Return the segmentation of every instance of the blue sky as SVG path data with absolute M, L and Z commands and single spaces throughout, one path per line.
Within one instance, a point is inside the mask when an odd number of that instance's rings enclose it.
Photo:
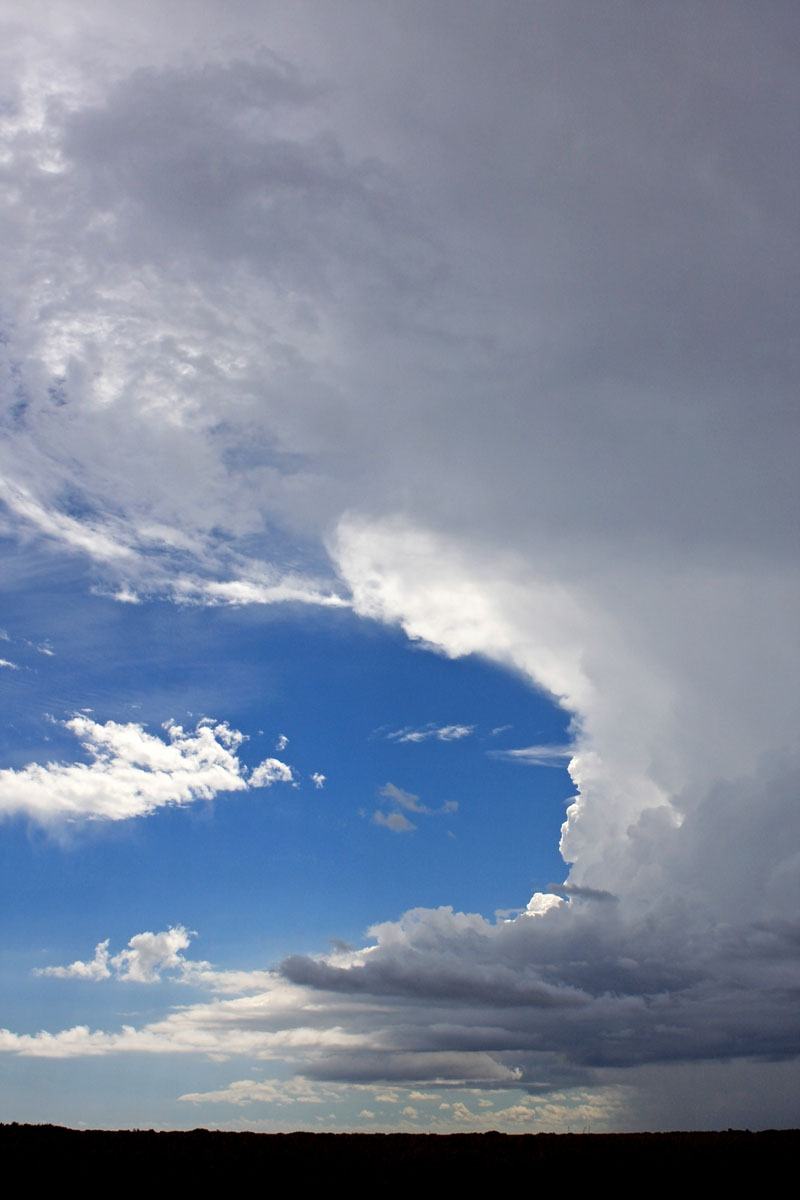
M 796 15 L 780 4 L 692 5 L 342 0 L 40 4 L 0 6 L 2 178 L 0 545 L 2 551 L 0 797 L 3 908 L 0 1119 L 111 1126 L 534 1131 L 796 1125 L 799 824 L 796 311 Z
M 274 755 L 291 766 L 296 781 L 229 794 L 185 809 L 166 808 L 138 824 L 126 821 L 119 832 L 92 826 L 42 836 L 18 821 L 4 829 L 6 907 L 20 906 L 19 940 L 27 956 L 33 936 L 46 945 L 78 878 L 83 881 L 68 928 L 75 958 L 92 935 L 98 910 L 113 917 L 115 939 L 158 923 L 169 910 L 175 922 L 200 930 L 214 962 L 274 961 L 297 949 L 320 951 L 328 938 L 358 939 L 375 920 L 390 919 L 414 905 L 451 904 L 492 915 L 495 909 L 520 906 L 520 897 L 565 876 L 556 845 L 571 787 L 564 756 L 534 768 L 501 758 L 502 750 L 532 744 L 566 746 L 568 716 L 518 677 L 473 657 L 454 661 L 413 645 L 402 635 L 356 619 L 349 612 L 309 613 L 287 607 L 264 616 L 253 609 L 203 608 L 180 610 L 158 601 L 129 607 L 75 588 L 68 605 L 70 630 L 62 626 L 63 582 L 49 596 L 40 590 L 36 609 L 16 612 L 16 635 L 4 643 L 20 667 L 3 677 L 14 719 L 5 733 L 7 764 L 87 759 L 64 722 L 81 710 L 97 721 L 134 722 L 162 739 L 166 720 L 192 729 L 202 717 L 227 722 L 246 736 L 237 756 L 247 769 Z M 373 814 L 405 811 L 381 792 L 388 783 L 417 797 L 434 815 L 406 813 L 416 828 L 396 833 L 375 823 Z M 240 908 L 239 892 L 247 894 L 248 918 L 231 944 L 230 913 Z M 463 856 L 480 866 L 465 878 Z

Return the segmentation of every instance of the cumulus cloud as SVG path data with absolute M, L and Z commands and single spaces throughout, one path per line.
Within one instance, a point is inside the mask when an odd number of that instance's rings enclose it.
M 109 722 L 103 725 L 85 716 L 77 716 L 63 723 L 80 741 L 91 763 L 30 765 L 18 770 L 9 768 L 0 771 L 0 814 L 4 816 L 24 816 L 43 824 L 66 820 L 120 820 L 149 815 L 161 807 L 213 799 L 218 793 L 242 790 L 247 787 L 236 752 L 243 735 L 223 724 L 201 721 L 193 732 L 186 732 L 180 725 L 167 723 L 165 740 L 146 732 L 140 725 Z
M 135 935 L 131 938 L 126 949 L 110 958 L 108 949 L 110 938 L 97 945 L 93 959 L 88 962 L 78 960 L 66 966 L 52 966 L 35 970 L 35 974 L 60 978 L 74 978 L 98 981 L 110 978 L 113 970 L 114 977 L 120 980 L 147 983 L 157 982 L 163 970 L 185 972 L 189 965 L 181 952 L 188 948 L 193 934 L 179 925 L 158 933 L 146 932 Z M 210 964 L 200 963 L 191 965 L 202 969 Z
M 66 966 L 51 966 L 35 970 L 36 974 L 58 978 L 76 978 L 97 981 L 111 977 L 111 971 L 109 967 L 109 953 L 108 949 L 110 938 L 96 945 L 94 958 L 88 962 L 77 960 Z
M 180 1096 L 180 1100 L 194 1103 L 219 1102 L 240 1106 L 252 1103 L 276 1103 L 282 1105 L 300 1103 L 318 1103 L 323 1100 L 330 1100 L 336 1096 L 334 1089 L 326 1089 L 303 1080 L 293 1079 L 283 1080 L 273 1079 L 260 1081 L 248 1080 L 239 1080 L 232 1083 L 226 1088 L 202 1093 L 187 1093 Z
M 252 769 L 248 782 L 250 787 L 268 787 L 277 782 L 292 782 L 294 778 L 291 767 L 276 758 L 269 757 Z
M 63 726 L 78 738 L 91 763 L 33 763 L 21 769 L 0 770 L 0 816 L 23 816 L 45 825 L 63 821 L 98 820 L 122 820 L 149 815 L 162 807 L 213 799 L 218 794 L 294 781 L 293 768 L 272 757 L 257 765 L 246 779 L 237 752 L 245 736 L 225 724 L 203 719 L 191 733 L 171 721 L 165 724 L 166 740 L 147 732 L 138 724 L 99 723 L 82 714 L 64 722 Z
M 316 789 L 322 789 L 326 780 L 326 776 L 319 772 L 315 772 L 310 775 Z

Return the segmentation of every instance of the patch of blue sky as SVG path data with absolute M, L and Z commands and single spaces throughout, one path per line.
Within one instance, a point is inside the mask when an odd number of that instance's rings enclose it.
M 494 910 L 524 906 L 531 892 L 566 876 L 556 843 L 572 786 L 565 770 L 533 769 L 495 760 L 486 752 L 500 743 L 563 742 L 568 715 L 522 680 L 475 657 L 451 660 L 414 646 L 402 635 L 346 613 L 301 607 L 179 608 L 159 602 L 128 606 L 88 593 L 79 577 L 68 587 L 57 572 L 35 589 L 12 594 L 5 616 L 11 646 L 24 669 L 3 674 L 8 720 L 0 735 L 1 766 L 19 768 L 30 762 L 87 762 L 78 740 L 61 722 L 84 710 L 95 721 L 135 722 L 163 738 L 162 723 L 172 719 L 190 730 L 204 716 L 227 722 L 246 736 L 238 755 L 248 769 L 273 756 L 292 766 L 295 783 L 234 792 L 122 822 L 90 821 L 46 833 L 22 818 L 5 819 L 0 849 L 7 957 L 17 964 L 26 1002 L 64 989 L 54 981 L 30 980 L 31 968 L 89 958 L 97 942 L 110 937 L 114 953 L 135 933 L 179 923 L 199 932 L 190 954 L 225 967 L 263 967 L 291 953 L 320 952 L 332 937 L 362 944 L 366 928 L 416 906 L 448 905 L 492 917 Z M 430 723 L 474 725 L 469 737 L 400 744 L 374 732 Z M 376 823 L 373 814 L 398 808 L 381 791 L 387 783 L 416 796 L 429 813 L 406 811 L 415 829 L 398 833 Z M 47 640 L 55 652 L 45 656 L 35 649 Z M 282 734 L 290 739 L 284 750 L 275 749 Z

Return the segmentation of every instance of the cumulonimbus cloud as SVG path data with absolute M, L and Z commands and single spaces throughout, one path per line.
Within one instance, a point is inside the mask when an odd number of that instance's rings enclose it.
M 415 12 L 391 11 L 409 46 L 446 44 L 457 66 L 436 80 L 436 129 L 418 123 L 418 95 L 430 88 L 426 53 L 394 59 L 375 33 L 370 46 L 397 103 L 396 127 L 359 70 L 359 123 L 274 56 L 192 65 L 175 52 L 139 48 L 141 70 L 113 55 L 90 87 L 63 60 L 19 81 L 18 104 L 3 113 L 14 182 L 3 243 L 6 296 L 6 533 L 31 531 L 91 558 L 120 599 L 153 592 L 184 603 L 344 602 L 450 657 L 478 653 L 542 688 L 574 718 L 570 768 L 576 791 L 562 834 L 566 881 L 507 924 L 436 910 L 380 927 L 374 944 L 351 960 L 291 958 L 262 1002 L 198 1009 L 136 1032 L 50 1035 L 3 1043 L 20 1053 L 104 1053 L 118 1049 L 294 1047 L 316 1078 L 555 1081 L 697 1063 L 748 1057 L 767 1080 L 767 1058 L 792 1065 L 800 1046 L 795 994 L 800 873 L 797 786 L 798 640 L 796 328 L 796 159 L 787 122 L 798 81 L 786 56 L 795 18 L 776 9 L 755 23 L 719 11 L 676 13 L 666 38 L 657 4 L 631 24 L 625 6 L 594 17 L 548 1 L 512 35 L 478 4 L 455 30 L 434 5 L 418 29 Z M 4 812 L 121 817 L 247 785 L 231 746 L 207 729 L 162 740 L 85 724 L 78 729 L 94 762 L 2 773 Z M 316 546 L 318 571 L 302 577 L 252 547 L 273 525 Z M 323 41 L 345 80 L 352 77 L 352 29 L 340 13 Z M 321 1024 L 298 1031 L 292 1006 L 281 1007 L 290 978 Z M 359 156 L 365 126 L 402 168 Z

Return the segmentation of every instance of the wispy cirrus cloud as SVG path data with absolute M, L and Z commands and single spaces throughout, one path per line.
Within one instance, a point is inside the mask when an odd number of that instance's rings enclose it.
M 575 747 L 568 745 L 554 745 L 540 744 L 521 748 L 487 751 L 488 756 L 497 759 L 532 766 L 551 766 L 562 767 L 566 765 L 573 755 Z
M 418 743 L 432 739 L 445 742 L 460 740 L 471 735 L 475 729 L 475 725 L 455 724 L 437 726 L 432 722 L 420 728 L 406 727 L 385 734 L 387 739 L 400 743 Z

